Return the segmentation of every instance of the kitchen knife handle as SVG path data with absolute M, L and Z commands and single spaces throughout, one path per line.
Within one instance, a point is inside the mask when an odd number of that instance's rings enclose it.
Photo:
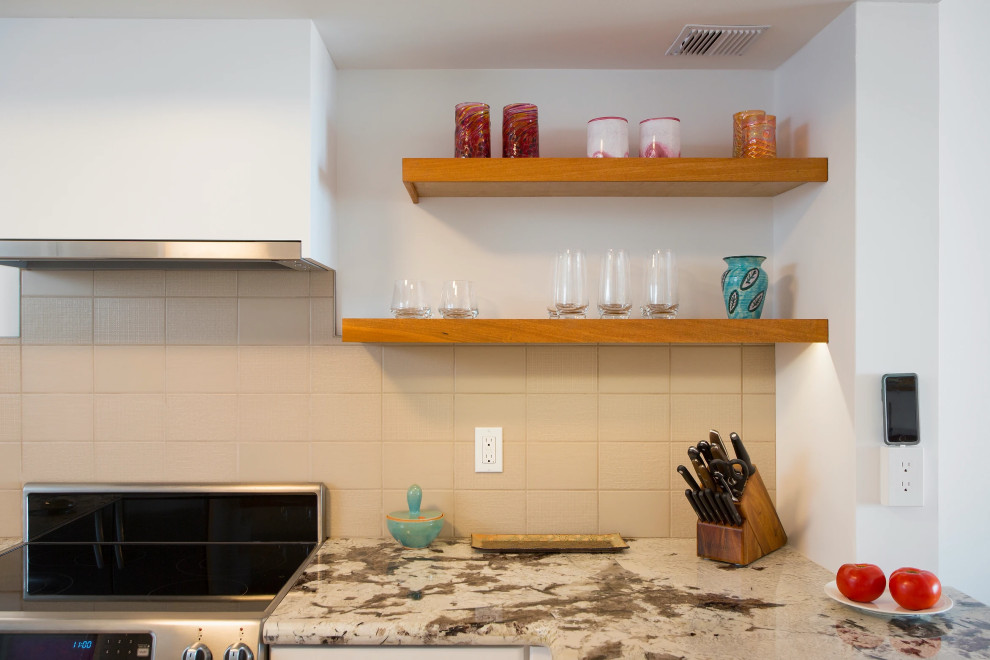
M 696 447 L 689 447 L 688 454 L 692 464 L 701 481 L 702 487 L 714 489 L 714 483 L 707 468 L 702 461 L 700 453 Z
M 696 447 L 701 456 L 703 457 L 706 464 L 710 464 L 713 458 L 712 447 L 707 441 L 703 440 L 697 443 Z
M 691 489 L 685 489 L 685 495 L 691 507 L 695 512 L 697 516 L 700 520 L 704 519 L 698 505 L 695 501 L 693 497 L 694 491 Z
M 715 520 L 720 523 L 725 524 L 727 520 L 724 513 L 718 504 L 713 490 L 707 488 L 702 491 L 705 499 L 709 504 L 711 509 L 714 514 Z
M 676 469 L 677 471 L 683 478 L 692 491 L 697 491 L 701 489 L 697 482 L 686 467 L 682 465 L 678 465 Z
M 736 457 L 744 463 L 745 463 L 749 470 L 749 474 L 753 474 L 753 466 L 749 455 L 740 437 L 736 432 L 730 433 L 730 438 Z
M 713 492 L 712 496 L 718 506 L 723 519 L 723 524 L 732 524 L 732 518 L 730 510 L 731 507 L 726 506 L 724 498 L 725 493 Z
M 732 500 L 731 496 L 726 493 L 722 493 L 720 494 L 727 509 L 729 511 L 732 523 L 737 526 L 742 526 L 743 520 Z
M 700 515 L 701 520 L 705 522 L 711 522 L 711 518 L 701 496 L 701 491 L 691 491 L 690 496 Z
M 716 490 L 716 485 L 708 469 L 702 465 L 695 465 L 696 472 L 697 472 L 703 487 L 712 490 Z
M 710 502 L 704 495 L 704 490 L 699 490 L 694 495 L 699 506 L 699 507 L 704 513 L 706 518 L 706 522 L 717 523 L 717 517 L 713 506 L 715 502 Z
M 709 430 L 709 441 L 711 445 L 716 446 L 720 448 L 723 454 L 727 455 L 727 449 L 725 444 L 718 431 L 714 430 Z

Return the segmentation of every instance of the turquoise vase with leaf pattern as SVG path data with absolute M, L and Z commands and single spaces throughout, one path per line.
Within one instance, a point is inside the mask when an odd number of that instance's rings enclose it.
M 762 256 L 732 256 L 723 258 L 729 268 L 722 274 L 722 288 L 728 319 L 760 319 L 768 286 L 768 276 L 760 266 L 766 258 Z

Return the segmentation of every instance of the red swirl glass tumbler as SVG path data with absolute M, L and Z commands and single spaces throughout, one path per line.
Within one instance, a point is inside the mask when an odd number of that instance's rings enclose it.
M 491 157 L 490 136 L 490 119 L 489 106 L 483 103 L 471 102 L 466 102 L 455 105 L 455 141 L 454 158 L 468 158 L 472 157 L 487 158 Z
M 503 128 L 502 155 L 506 158 L 534 158 L 539 157 L 538 111 L 536 105 L 525 103 L 517 103 L 503 106 Z

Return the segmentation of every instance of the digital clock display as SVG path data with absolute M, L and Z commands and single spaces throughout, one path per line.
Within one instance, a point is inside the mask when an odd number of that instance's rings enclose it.
M 92 660 L 95 656 L 95 650 L 97 635 L 87 634 L 48 634 L 0 633 L 0 660 L 12 660 L 26 658 L 34 658 L 50 660 Z
M 154 639 L 150 633 L 115 633 L 93 634 L 81 633 L 77 634 L 55 633 L 16 633 L 0 632 L 0 660 L 94 660 L 99 657 L 107 656 L 123 660 L 129 658 L 150 659 L 153 655 Z
M 152 654 L 153 636 L 146 633 L 91 634 L 39 633 L 12 633 L 0 632 L 0 660 L 94 660 L 105 655 L 116 658 L 150 658 Z

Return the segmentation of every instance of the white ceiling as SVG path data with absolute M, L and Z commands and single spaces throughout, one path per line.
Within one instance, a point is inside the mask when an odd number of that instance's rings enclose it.
M 536 68 L 649 69 L 701 68 L 724 69 L 776 69 L 855 0 L 0 0 L 0 17 L 237 18 L 309 18 L 315 22 L 338 69 Z M 687 23 L 756 25 L 767 24 L 773 26 L 742 56 L 702 57 L 675 57 L 663 55 Z M 899 0 L 909 2 L 935 2 L 939 0 Z

